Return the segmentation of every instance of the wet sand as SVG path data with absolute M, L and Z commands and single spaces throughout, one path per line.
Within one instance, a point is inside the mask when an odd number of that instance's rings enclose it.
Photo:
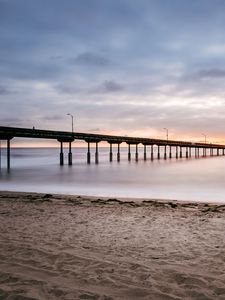
M 225 299 L 225 205 L 168 201 L 113 199 L 28 193 L 0 192 L 0 299 L 154 299 L 196 299 L 200 300 L 215 299 Z

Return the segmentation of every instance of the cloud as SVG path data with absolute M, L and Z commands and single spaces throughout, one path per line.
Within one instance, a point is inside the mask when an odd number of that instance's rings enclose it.
M 48 121 L 58 121 L 64 119 L 62 116 L 58 115 L 55 115 L 51 116 L 43 116 L 42 119 Z
M 87 66 L 95 66 L 99 67 L 106 66 L 109 64 L 109 60 L 103 56 L 98 54 L 89 52 L 85 52 L 85 53 L 80 54 L 76 57 L 75 58 L 71 58 L 69 59 L 69 63 L 77 64 Z
M 211 68 L 202 69 L 196 70 L 191 70 L 185 71 L 178 77 L 173 79 L 171 87 L 169 93 L 175 96 L 180 97 L 181 101 L 188 101 L 187 105 L 188 104 L 193 102 L 201 104 L 203 102 L 207 99 L 211 99 L 211 100 L 215 106 L 219 100 L 219 102 L 224 102 L 225 96 L 224 86 L 225 76 L 225 69 L 213 67 Z
M 110 80 L 106 80 L 100 85 L 90 90 L 89 93 L 115 93 L 123 91 L 125 88 L 124 86 L 114 81 Z
M 79 88 L 74 85 L 70 84 L 59 84 L 54 87 L 57 92 L 61 94 L 65 94 L 72 95 L 77 94 L 81 92 L 82 92 L 82 88 Z M 83 91 L 85 91 L 84 89 Z
M 59 61 L 63 60 L 64 57 L 61 55 L 53 55 L 49 57 L 51 60 Z
M 63 94 L 73 95 L 77 94 L 84 95 L 88 95 L 112 93 L 116 93 L 125 90 L 125 86 L 112 80 L 105 80 L 103 83 L 94 85 L 91 83 L 87 83 L 85 87 L 82 83 L 78 88 L 76 83 L 72 84 L 60 84 L 54 87 L 59 92 Z
M 124 90 L 124 87 L 120 84 L 114 81 L 106 81 L 103 83 L 103 87 L 106 92 L 116 92 Z
M 8 88 L 8 87 L 1 85 L 0 86 L 0 95 L 7 95 L 11 93 L 11 92 Z
M 15 127 L 17 126 L 22 127 L 24 123 L 24 120 L 20 119 L 22 118 L 16 117 L 4 117 L 6 118 L 2 118 L 1 121 L 1 125 L 4 124 L 3 126 L 15 126 Z
M 195 74 L 195 77 L 202 79 L 207 78 L 225 78 L 225 69 L 218 69 L 214 68 L 214 69 L 201 70 Z

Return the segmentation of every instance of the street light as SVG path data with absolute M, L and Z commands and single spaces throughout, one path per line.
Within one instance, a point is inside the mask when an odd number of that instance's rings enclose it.
M 203 148 L 203 156 L 206 156 L 206 148 Z M 206 143 L 206 134 L 202 133 L 202 134 L 205 138 L 205 145 Z
M 205 138 L 205 145 L 206 143 L 206 136 L 203 132 L 202 134 Z
M 166 128 L 162 128 L 165 130 L 166 130 L 167 142 L 168 140 L 168 129 Z
M 74 128 L 73 119 L 73 115 L 69 113 L 66 114 L 70 116 L 71 116 L 72 124 L 72 134 L 74 132 Z

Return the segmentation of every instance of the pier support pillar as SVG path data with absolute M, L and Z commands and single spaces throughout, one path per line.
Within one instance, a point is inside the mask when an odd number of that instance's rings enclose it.
M 172 156 L 172 147 L 170 145 L 169 152 L 169 157 L 171 160 Z
M 191 152 L 192 148 L 190 146 L 189 148 L 189 156 L 191 159 L 192 151 Z
M 180 147 L 180 158 L 182 158 L 182 147 Z
M 64 165 L 64 158 L 63 147 L 63 143 L 61 140 L 60 145 L 60 165 Z
M 99 157 L 98 146 L 98 142 L 96 142 L 96 146 L 95 159 L 95 164 L 98 164 L 99 162 Z
M 146 149 L 146 145 L 144 145 L 144 158 L 145 162 L 147 158 Z
M 136 148 L 135 159 L 137 163 L 138 160 L 138 144 L 136 144 Z
M 154 158 L 154 145 L 151 145 L 151 159 L 153 162 Z
M 217 149 L 217 156 L 219 156 L 219 149 Z
M 88 145 L 87 158 L 87 163 L 90 164 L 91 162 L 91 157 L 90 148 L 90 144 L 88 141 Z
M 110 147 L 109 160 L 111 163 L 113 160 L 113 154 L 112 147 L 112 143 L 110 143 Z
M 197 156 L 197 148 L 195 146 L 195 159 Z
M 178 146 L 176 146 L 176 159 L 178 159 Z
M 188 158 L 188 147 L 186 147 L 186 158 Z
M 160 159 L 160 146 L 158 144 L 158 150 L 157 159 Z
M 8 138 L 7 143 L 7 168 L 9 171 L 10 167 L 10 141 Z
M 167 146 L 165 144 L 164 149 L 164 158 L 166 161 L 167 157 Z
M 72 155 L 71 146 L 71 142 L 69 142 L 69 147 L 68 160 L 68 165 L 70 165 L 71 167 L 72 163 Z
M 223 147 L 223 151 L 222 155 L 225 155 L 225 152 Z
M 131 155 L 130 144 L 128 144 L 128 161 L 131 161 Z
M 118 146 L 117 157 L 117 162 L 120 162 L 120 144 L 118 142 Z

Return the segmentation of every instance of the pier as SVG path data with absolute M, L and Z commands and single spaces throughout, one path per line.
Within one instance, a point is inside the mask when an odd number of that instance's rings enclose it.
M 197 143 L 185 141 L 180 141 L 164 139 L 160 139 L 136 137 L 120 136 L 96 134 L 76 132 L 45 130 L 24 128 L 8 127 L 0 126 L 0 170 L 1 168 L 1 142 L 2 140 L 6 141 L 7 153 L 7 169 L 10 169 L 11 162 L 10 160 L 11 140 L 14 138 L 24 138 L 57 140 L 59 143 L 59 164 L 63 166 L 65 162 L 64 155 L 64 145 L 69 144 L 68 161 L 68 165 L 72 165 L 73 161 L 72 152 L 72 143 L 76 140 L 84 140 L 87 144 L 87 163 L 91 164 L 91 153 L 90 148 L 91 144 L 95 144 L 95 163 L 99 164 L 99 143 L 103 141 L 109 143 L 109 161 L 113 162 L 113 145 L 117 146 L 117 155 L 116 160 L 120 163 L 120 147 L 122 143 L 126 143 L 128 150 L 128 161 L 131 161 L 131 146 L 135 146 L 135 161 L 138 162 L 139 158 L 139 150 L 138 146 L 142 145 L 144 152 L 143 159 L 147 161 L 149 149 L 149 156 L 150 160 L 154 160 L 154 147 L 157 147 L 157 155 L 156 159 L 161 160 L 160 151 L 162 146 L 164 150 L 164 154 L 162 158 L 166 160 L 172 158 L 172 148 L 176 149 L 174 157 L 175 159 L 181 158 L 200 157 L 200 150 L 202 153 L 202 157 L 206 157 L 208 152 L 210 157 L 214 156 L 225 155 L 225 145 L 221 145 L 209 143 Z

